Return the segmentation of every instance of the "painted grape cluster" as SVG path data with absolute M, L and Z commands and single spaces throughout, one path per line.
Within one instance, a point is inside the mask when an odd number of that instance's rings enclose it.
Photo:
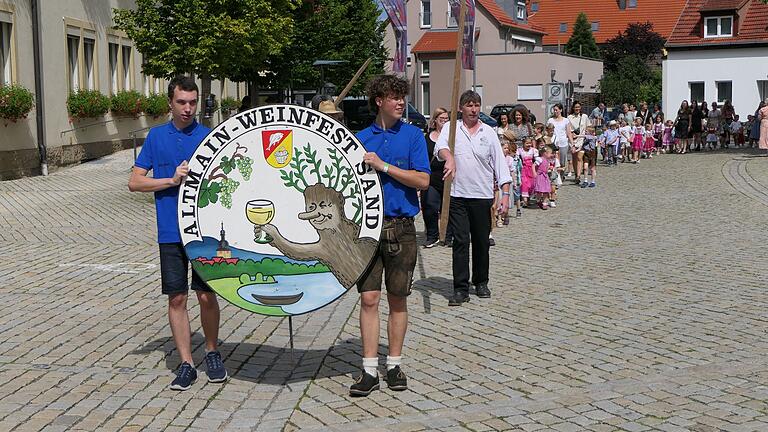
M 247 148 L 238 144 L 234 152 L 231 156 L 225 156 L 220 159 L 219 165 L 212 169 L 207 178 L 203 180 L 198 197 L 198 207 L 203 208 L 210 204 L 219 203 L 229 210 L 232 206 L 232 196 L 241 183 L 232 177 L 238 171 L 243 181 L 249 181 L 253 171 L 253 159 L 245 155 Z
M 232 193 L 236 190 L 240 183 L 230 178 L 226 178 L 221 181 L 221 187 L 220 196 L 221 204 L 225 207 L 229 209 L 232 205 Z M 245 175 L 242 176 L 245 178 Z
M 252 173 L 252 169 L 253 161 L 250 157 L 243 157 L 235 160 L 236 165 L 242 176 L 245 181 L 249 181 Z

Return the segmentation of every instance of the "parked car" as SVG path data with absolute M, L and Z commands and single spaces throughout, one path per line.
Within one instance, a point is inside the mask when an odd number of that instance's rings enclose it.
M 516 108 L 521 107 L 528 110 L 529 114 L 530 122 L 535 124 L 536 118 L 524 104 L 498 104 L 491 109 L 490 118 L 498 119 L 501 114 L 508 114 L 516 109 Z M 510 119 L 510 123 L 511 121 L 514 119 Z
M 342 104 L 346 126 L 353 131 L 359 131 L 371 125 L 375 119 L 375 115 L 370 110 L 367 99 L 357 98 L 345 98 Z M 410 102 L 408 105 L 408 120 L 405 119 L 405 112 L 403 120 L 423 130 L 427 129 L 427 119 L 420 113 L 416 109 Z
M 492 117 L 487 114 L 480 112 L 478 117 L 481 121 L 489 126 L 494 127 L 494 128 L 498 126 L 498 122 Z M 459 110 L 457 117 L 459 120 L 462 118 L 462 114 Z M 450 116 L 450 111 L 449 114 Z
M 490 113 L 490 116 L 496 119 L 502 114 L 507 114 L 515 109 L 519 104 L 498 104 L 493 107 Z

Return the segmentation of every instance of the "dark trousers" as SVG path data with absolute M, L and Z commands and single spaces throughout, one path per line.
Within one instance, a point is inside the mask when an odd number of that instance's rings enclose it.
M 480 284 L 487 284 L 489 269 L 489 236 L 491 228 L 491 209 L 494 199 L 483 199 L 451 197 L 449 219 L 449 225 L 453 233 L 453 249 L 452 257 L 454 293 L 468 294 L 470 277 L 469 260 L 470 240 L 472 252 L 472 283 L 476 286 Z
M 432 243 L 439 239 L 439 217 L 442 207 L 442 195 L 440 191 L 431 185 L 427 190 L 422 191 L 421 196 L 422 215 L 425 223 L 426 239 L 427 244 Z M 446 241 L 452 238 L 450 223 L 446 235 Z

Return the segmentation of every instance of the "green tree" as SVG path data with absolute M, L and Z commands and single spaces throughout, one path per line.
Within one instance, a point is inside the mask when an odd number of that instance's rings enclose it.
M 316 60 L 344 60 L 348 63 L 325 68 L 325 81 L 333 83 L 340 87 L 346 84 L 365 60 L 369 57 L 373 57 L 373 61 L 352 89 L 352 94 L 360 94 L 369 78 L 373 75 L 382 73 L 387 54 L 383 42 L 386 22 L 378 20 L 381 13 L 375 0 L 315 0 L 306 2 L 294 12 L 295 34 L 286 50 L 289 55 L 275 54 L 270 60 L 269 84 L 276 88 L 319 88 L 322 84 L 320 69 L 311 65 Z
M 136 0 L 136 9 L 114 9 L 115 27 L 126 32 L 143 56 L 142 73 L 166 78 L 181 73 L 193 73 L 209 78 L 226 78 L 236 81 L 246 81 L 265 69 L 267 58 L 282 52 L 292 36 L 293 18 L 290 12 L 301 0 Z
M 661 98 L 661 71 L 656 68 L 652 68 L 642 59 L 634 54 L 623 59 L 616 70 L 606 72 L 599 86 L 603 100 L 610 105 L 625 103 L 636 103 L 643 101 L 650 103 L 660 102 Z
M 588 18 L 584 12 L 580 12 L 573 26 L 573 32 L 565 47 L 565 53 L 591 58 L 600 58 L 600 52 L 594 38 Z
M 653 31 L 653 24 L 649 22 L 645 23 L 630 23 L 625 30 L 613 38 L 606 41 L 602 53 L 604 61 L 604 66 L 607 71 L 616 71 L 627 57 L 631 56 L 635 56 L 648 63 L 655 56 L 660 56 L 665 43 L 664 39 L 660 34 Z

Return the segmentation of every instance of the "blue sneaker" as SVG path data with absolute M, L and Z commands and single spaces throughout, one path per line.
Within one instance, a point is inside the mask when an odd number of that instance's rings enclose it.
M 590 183 L 589 186 L 591 188 L 592 188 L 596 187 L 596 183 L 594 181 Z
M 581 188 L 586 188 L 588 184 L 585 180 L 584 182 L 581 182 L 580 187 Z
M 184 391 L 189 389 L 196 381 L 197 377 L 197 373 L 194 367 L 185 361 L 184 363 L 182 363 L 177 371 L 177 376 L 170 385 L 170 389 L 173 390 Z
M 228 374 L 222 361 L 220 353 L 217 351 L 211 351 L 206 354 L 205 360 L 207 368 L 207 372 L 208 382 L 215 383 L 220 383 L 225 382 L 228 378 Z

